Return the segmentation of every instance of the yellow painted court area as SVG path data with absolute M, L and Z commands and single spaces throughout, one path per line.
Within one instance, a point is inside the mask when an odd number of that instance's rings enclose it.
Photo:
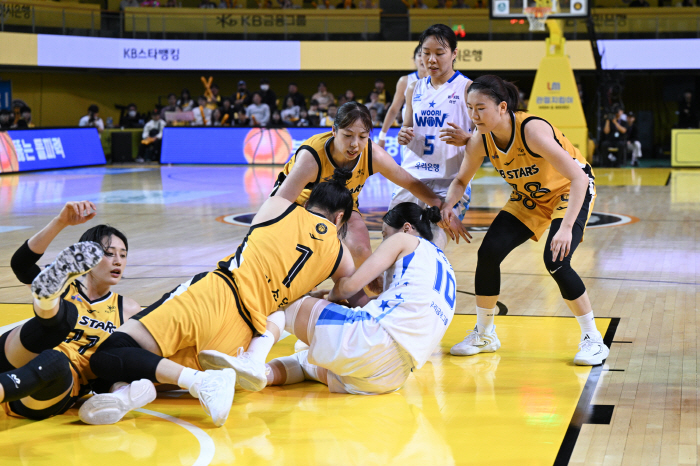
M 129 413 L 123 421 L 111 426 L 88 426 L 79 422 L 75 408 L 60 416 L 39 422 L 0 416 L 0 464 L 50 465 L 54 464 L 149 465 L 235 464 L 245 465 L 276 464 L 448 465 L 455 464 L 524 465 L 553 465 L 591 368 L 573 366 L 571 359 L 580 335 L 574 318 L 510 316 L 497 317 L 498 334 L 503 346 L 498 352 L 466 357 L 451 357 L 448 350 L 475 324 L 475 316 L 457 315 L 454 319 L 439 349 L 422 369 L 415 371 L 401 391 L 379 397 L 330 394 L 324 385 L 310 382 L 289 386 L 268 388 L 256 393 L 238 390 L 229 419 L 223 428 L 215 428 L 196 400 L 185 392 L 165 392 L 144 408 L 147 412 Z M 2 305 L 0 323 L 7 326 L 10 315 L 27 317 L 28 305 Z M 270 358 L 291 354 L 296 339 L 291 335 L 274 347 Z M 611 319 L 597 319 L 598 328 L 604 335 Z M 166 420 L 151 413 L 173 416 Z M 172 421 L 188 423 L 189 429 Z

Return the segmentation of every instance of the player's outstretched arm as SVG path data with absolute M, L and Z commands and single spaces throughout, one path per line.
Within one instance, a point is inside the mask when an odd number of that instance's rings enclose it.
M 353 296 L 360 291 L 373 280 L 379 276 L 400 258 L 413 252 L 419 244 L 418 238 L 406 233 L 397 233 L 382 242 L 375 252 L 349 277 L 344 277 L 335 282 L 335 286 L 329 295 L 329 300 L 336 300 L 347 299 Z
M 403 76 L 397 81 L 396 90 L 392 103 L 387 112 L 384 120 L 379 138 L 379 146 L 383 148 L 385 147 L 385 139 L 381 136 L 385 136 L 389 129 L 396 119 L 404 103 L 405 99 L 404 95 L 407 87 L 408 76 Z
M 407 171 L 397 164 L 393 158 L 382 148 L 375 144 L 373 146 L 372 158 L 373 166 L 376 172 L 380 173 L 390 181 L 399 186 L 408 190 L 418 198 L 429 206 L 434 206 L 442 208 L 442 200 L 425 184 L 411 175 Z

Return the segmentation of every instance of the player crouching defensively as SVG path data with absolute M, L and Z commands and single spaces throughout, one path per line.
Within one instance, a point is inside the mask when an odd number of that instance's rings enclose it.
M 392 392 L 402 387 L 412 370 L 422 367 L 439 344 L 453 317 L 456 298 L 456 282 L 452 267 L 442 251 L 430 241 L 434 237 L 430 226 L 441 220 L 437 207 L 423 209 L 414 203 L 406 202 L 396 206 L 383 217 L 383 242 L 352 276 L 338 280 L 326 300 L 306 296 L 285 308 L 285 329 L 310 346 L 307 350 L 270 361 L 266 377 L 260 385 L 286 385 L 313 379 L 326 384 L 331 392 L 371 395 Z M 356 296 L 371 280 L 384 273 L 384 291 L 373 300 L 363 299 L 363 307 L 352 308 L 331 302 Z M 213 351 L 203 351 L 199 356 L 201 366 L 215 368 L 238 367 L 238 359 Z

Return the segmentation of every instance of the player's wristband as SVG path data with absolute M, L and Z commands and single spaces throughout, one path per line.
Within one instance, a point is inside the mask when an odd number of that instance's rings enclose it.
M 384 131 L 381 131 L 379 134 L 378 139 L 381 140 L 386 140 L 386 135 L 388 134 Z

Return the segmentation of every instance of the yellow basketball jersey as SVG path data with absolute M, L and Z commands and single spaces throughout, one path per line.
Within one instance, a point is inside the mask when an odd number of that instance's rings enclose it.
M 303 206 L 308 199 L 313 188 L 317 184 L 331 178 L 337 166 L 332 157 L 330 146 L 333 140 L 332 132 L 326 132 L 314 136 L 305 141 L 295 154 L 287 163 L 279 175 L 272 192 L 270 196 L 274 196 L 281 185 L 293 168 L 299 151 L 306 150 L 312 154 L 318 166 L 318 170 L 315 181 L 307 185 L 295 202 Z M 373 174 L 372 163 L 372 145 L 370 141 L 356 160 L 356 164 L 352 170 L 353 174 L 346 187 L 351 191 L 355 205 L 355 210 L 359 209 L 358 197 L 368 177 Z
M 527 144 L 524 128 L 527 123 L 533 120 L 545 120 L 523 112 L 511 113 L 512 125 L 512 133 L 507 148 L 497 147 L 492 133 L 482 135 L 485 150 L 495 169 L 500 175 L 513 189 L 509 202 L 503 209 L 511 213 L 528 226 L 535 234 L 537 240 L 548 226 L 552 218 L 563 218 L 568 204 L 571 181 L 558 172 L 552 165 L 539 155 L 531 151 Z M 561 131 L 547 122 L 557 142 L 577 163 L 589 177 L 591 199 L 595 198 L 594 176 L 590 166 L 580 152 L 564 135 Z
M 323 217 L 293 203 L 285 212 L 278 217 L 251 227 L 235 254 L 221 260 L 215 273 L 228 281 L 239 305 L 239 311 L 246 322 L 256 332 L 263 333 L 266 327 L 267 316 L 301 297 L 334 273 L 342 257 L 342 248 L 335 225 Z
M 82 288 L 81 282 L 73 281 L 61 298 L 74 304 L 78 310 L 78 318 L 75 328 L 64 342 L 59 345 L 56 349 L 66 354 L 74 367 L 80 375 L 80 385 L 86 385 L 91 380 L 96 379 L 89 366 L 89 359 L 101 343 L 123 324 L 123 297 L 110 291 L 107 295 L 94 301 L 90 301 Z

